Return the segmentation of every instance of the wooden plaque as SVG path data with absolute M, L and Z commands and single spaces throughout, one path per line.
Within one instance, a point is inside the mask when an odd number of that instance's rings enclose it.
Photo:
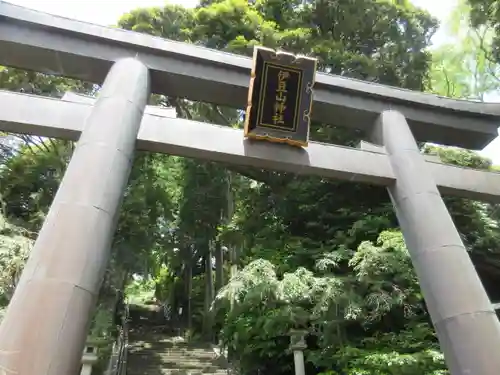
M 245 121 L 244 133 L 245 137 L 289 144 L 296 146 L 307 146 L 309 137 L 310 119 L 317 60 L 313 58 L 276 51 L 262 47 L 255 47 L 254 51 L 253 62 Z

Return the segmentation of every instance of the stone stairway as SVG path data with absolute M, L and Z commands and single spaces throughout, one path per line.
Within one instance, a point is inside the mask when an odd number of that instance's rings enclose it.
M 228 375 L 227 367 L 223 358 L 219 358 L 215 353 L 210 344 L 192 342 L 188 342 L 181 337 L 165 333 L 167 331 L 162 327 L 154 326 L 146 324 L 143 319 L 140 326 L 133 327 L 133 322 L 131 322 L 132 327 L 129 333 L 129 342 L 127 366 L 127 375 L 200 375 L 204 374 L 223 375 Z

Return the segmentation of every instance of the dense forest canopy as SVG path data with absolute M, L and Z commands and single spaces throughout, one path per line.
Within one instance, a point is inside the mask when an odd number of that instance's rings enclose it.
M 90 334 L 99 338 L 112 336 L 111 314 L 117 290 L 124 291 L 136 303 L 152 297 L 171 303 L 174 312 L 182 310 L 178 320 L 192 334 L 211 340 L 216 336 L 229 348 L 241 373 L 289 374 L 294 369 L 289 346 L 291 329 L 307 330 L 306 374 L 439 375 L 447 372 L 405 244 L 387 194 L 383 188 L 278 172 L 231 166 L 158 154 L 137 153 L 122 209 L 110 262 Z M 471 0 L 460 5 L 460 11 L 470 12 L 471 26 L 465 25 L 458 44 L 429 50 L 430 40 L 438 26 L 436 19 L 407 1 L 341 0 L 204 0 L 194 9 L 170 5 L 159 8 L 140 8 L 122 16 L 117 25 L 122 28 L 249 56 L 256 44 L 318 57 L 320 71 L 409 89 L 478 100 L 498 88 L 496 43 L 499 16 L 492 11 L 494 1 Z M 0 304 L 6 306 L 75 146 L 71 142 L 2 134 L 0 189 L 2 212 L 0 223 Z M 445 197 L 449 210 L 492 301 L 500 300 L 500 242 L 498 207 L 464 199 Z M 94 96 L 99 88 L 87 83 L 4 67 L 0 69 L 0 89 L 60 97 L 67 89 Z M 153 96 L 153 103 L 174 107 L 180 117 L 242 128 L 239 110 L 171 97 Z M 439 156 L 443 162 L 480 169 L 493 169 L 492 162 L 471 151 L 423 144 L 422 151 Z M 312 140 L 351 146 L 365 137 L 361 132 L 315 122 L 310 129 Z M 480 38 L 486 26 L 492 37 Z M 488 6 L 487 18 L 477 15 Z
M 492 28 L 493 32 L 491 43 L 487 43 L 482 47 L 489 52 L 489 58 L 497 62 L 500 61 L 500 2 L 497 0 L 468 0 L 466 4 L 470 6 L 471 9 L 470 14 L 471 25 L 477 29 L 485 28 Z

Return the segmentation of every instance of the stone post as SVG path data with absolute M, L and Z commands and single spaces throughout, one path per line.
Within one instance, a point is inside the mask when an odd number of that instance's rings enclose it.
M 81 368 L 80 375 L 91 375 L 93 366 L 98 362 L 98 351 L 97 346 L 96 346 L 91 343 L 87 343 L 85 347 L 81 361 Z
M 452 375 L 497 375 L 500 370 L 500 324 L 488 297 L 433 179 L 404 116 L 396 111 L 387 111 L 382 113 L 376 125 L 373 140 L 380 145 L 385 146 L 397 181 L 388 188 L 406 244 L 410 253 L 430 315 L 436 331 L 450 371 Z
M 0 373 L 24 375 L 76 375 L 80 367 L 90 319 L 106 267 L 123 193 L 126 187 L 133 159 L 136 140 L 146 103 L 149 98 L 149 70 L 139 61 L 129 57 L 115 63 L 106 77 L 98 98 L 87 120 L 69 165 L 26 265 L 20 281 L 0 327 Z
M 290 330 L 290 340 L 291 338 L 290 348 L 293 352 L 294 357 L 294 361 L 295 375 L 305 375 L 305 371 L 304 356 L 303 351 L 308 347 L 305 341 L 305 337 L 308 332 L 301 330 Z

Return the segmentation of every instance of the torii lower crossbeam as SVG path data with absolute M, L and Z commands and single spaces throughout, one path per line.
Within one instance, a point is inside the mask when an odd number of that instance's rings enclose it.
M 389 159 L 383 147 L 378 147 L 362 142 L 359 149 L 312 142 L 306 150 L 263 142 L 255 142 L 243 139 L 243 132 L 232 128 L 165 116 L 161 116 L 161 111 L 153 111 L 147 106 L 141 125 L 136 144 L 138 150 L 156 152 L 215 161 L 235 165 L 239 165 L 290 172 L 305 175 L 313 175 L 343 180 L 386 186 L 393 184 L 396 178 L 390 165 Z M 67 93 L 62 100 L 5 91 L 0 91 L 0 101 L 2 108 L 0 115 L 0 130 L 76 141 L 80 136 L 85 120 L 91 111 L 95 99 L 71 93 Z M 500 203 L 500 173 L 490 172 L 448 165 L 429 159 L 427 165 L 441 193 L 456 196 L 494 203 Z

